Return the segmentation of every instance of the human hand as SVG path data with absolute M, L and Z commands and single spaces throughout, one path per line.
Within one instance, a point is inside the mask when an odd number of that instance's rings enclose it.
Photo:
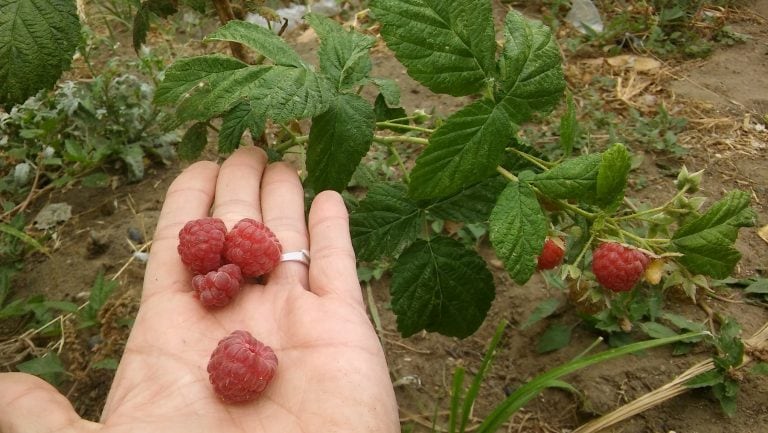
M 84 421 L 76 414 L 68 400 L 47 383 L 35 377 L 19 373 L 0 374 L 0 432 L 73 432 L 78 431 L 161 432 L 396 432 L 400 430 L 396 402 L 383 351 L 366 313 L 357 277 L 345 206 L 340 196 L 332 192 L 318 193 L 311 207 L 307 226 L 304 215 L 304 194 L 296 171 L 285 163 L 266 164 L 266 155 L 257 148 L 240 148 L 219 167 L 211 162 L 195 162 L 171 184 L 159 219 L 146 272 L 141 304 L 99 423 Z M 221 309 L 207 310 L 192 294 L 191 275 L 183 266 L 176 250 L 179 231 L 187 221 L 207 216 L 212 206 L 214 216 L 222 219 L 230 230 L 242 217 L 261 220 L 277 235 L 285 252 L 306 249 L 311 252 L 311 265 L 282 261 L 263 285 L 245 285 L 233 302 Z M 258 400 L 232 406 L 219 401 L 208 381 L 207 362 L 218 341 L 238 329 L 246 330 L 275 350 L 279 362 L 275 378 Z

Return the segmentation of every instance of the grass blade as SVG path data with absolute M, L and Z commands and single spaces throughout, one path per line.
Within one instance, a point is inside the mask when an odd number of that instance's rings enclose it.
M 460 424 L 458 432 L 464 433 L 468 422 L 472 407 L 479 392 L 480 386 L 495 356 L 497 347 L 507 325 L 507 321 L 502 321 L 498 326 L 485 354 L 479 370 L 467 391 L 463 404 Z

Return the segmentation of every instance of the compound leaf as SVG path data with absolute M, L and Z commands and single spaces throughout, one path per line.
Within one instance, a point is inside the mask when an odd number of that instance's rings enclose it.
M 368 151 L 372 142 L 375 125 L 375 117 L 372 105 L 356 94 L 338 94 L 327 111 L 313 118 L 309 138 L 306 160 L 308 175 L 306 181 L 317 191 L 328 189 L 340 191 L 346 187 L 362 158 Z
M 502 111 L 489 100 L 480 100 L 465 107 L 448 118 L 431 136 L 429 145 L 417 159 L 411 175 L 410 194 L 415 198 L 431 198 L 449 195 L 459 191 L 467 186 L 490 176 L 502 159 L 505 147 L 514 133 L 513 128 Z
M 542 250 L 546 238 L 548 221 L 539 204 L 534 191 L 527 183 L 515 182 L 508 185 L 499 197 L 490 217 L 490 238 L 497 256 L 504 264 L 510 276 L 519 284 L 527 282 L 536 270 L 538 255 Z
M 495 61 L 496 45 L 491 3 L 486 0 L 465 0 L 457 2 L 426 0 L 373 0 L 370 5 L 374 18 L 382 23 L 381 35 L 400 62 L 406 67 L 409 75 L 435 92 L 459 96 L 475 93 L 484 87 L 486 79 L 495 75 Z
M 723 198 L 711 206 L 706 213 L 682 226 L 675 233 L 672 238 L 672 245 L 680 252 L 685 254 L 677 260 L 694 274 L 701 274 L 708 275 L 714 278 L 724 278 L 730 275 L 741 255 L 734 245 L 740 227 L 752 226 L 756 217 L 755 212 L 749 207 L 750 197 L 748 193 L 741 191 L 731 191 Z
M 357 258 L 363 261 L 372 261 L 384 257 L 395 255 L 416 238 L 421 227 L 422 214 L 415 202 L 408 198 L 405 185 L 401 183 L 388 182 L 374 185 L 356 209 L 350 216 L 350 229 L 353 243 Z
M 451 336 L 462 338 L 469 336 L 481 325 L 486 316 L 495 295 L 493 278 L 484 261 L 476 252 L 468 249 L 458 241 L 447 237 L 439 237 L 429 241 L 418 240 L 406 249 L 400 256 L 394 266 L 391 286 L 392 308 L 397 316 L 398 329 L 404 337 L 408 337 L 423 329 Z
M 367 78 L 372 66 L 369 51 L 375 43 L 375 37 L 361 34 L 353 30 L 347 31 L 335 21 L 321 15 L 311 13 L 304 18 L 316 32 L 320 39 L 320 47 L 318 52 L 321 71 L 327 75 L 339 91 L 349 89 L 359 85 Z
M 249 22 L 237 20 L 232 20 L 212 33 L 205 37 L 204 41 L 224 41 L 240 43 L 256 51 L 272 61 L 277 65 L 299 67 L 305 65 L 298 53 L 287 43 L 279 36 L 268 29 Z
M 599 169 L 602 159 L 601 154 L 597 153 L 582 156 L 567 160 L 549 170 L 539 174 L 534 178 L 533 183 L 540 191 L 550 198 L 558 199 L 583 198 L 595 197 Z
M 74 0 L 0 0 L 0 104 L 13 104 L 22 102 L 42 89 L 51 88 L 65 70 L 69 68 L 74 53 L 80 41 L 80 25 Z
M 528 19 L 514 10 L 509 12 L 505 20 L 504 31 L 505 44 L 499 62 L 501 88 L 500 103 L 507 113 L 510 120 L 518 125 L 528 120 L 534 112 L 548 113 L 554 108 L 562 96 L 565 86 L 565 81 L 562 69 L 560 52 L 555 39 L 550 29 L 539 21 Z

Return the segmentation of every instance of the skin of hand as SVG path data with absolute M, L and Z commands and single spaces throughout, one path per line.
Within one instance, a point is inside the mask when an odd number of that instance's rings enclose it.
M 303 190 L 295 169 L 284 163 L 267 164 L 264 152 L 254 147 L 237 149 L 220 167 L 212 162 L 198 162 L 185 169 L 169 187 L 157 226 L 145 277 L 140 307 L 99 423 L 81 420 L 65 397 L 41 379 L 21 373 L 0 373 L 0 432 L 182 432 L 351 432 L 399 432 L 398 410 L 383 350 L 366 313 L 356 272 L 346 209 L 340 196 L 334 192 L 321 192 L 314 200 L 305 223 Z M 194 297 L 191 285 L 192 274 L 183 267 L 177 252 L 178 232 L 188 220 L 209 216 L 210 210 L 231 229 L 238 220 L 248 217 L 262 221 L 274 231 L 286 252 L 308 249 L 311 255 L 310 267 L 297 262 L 281 262 L 263 285 L 247 284 L 233 302 L 220 310 L 208 310 Z M 220 339 L 237 329 L 247 330 L 276 351 L 279 362 L 275 379 L 258 399 L 244 404 L 230 405 L 221 402 L 213 392 L 206 369 L 209 357 Z

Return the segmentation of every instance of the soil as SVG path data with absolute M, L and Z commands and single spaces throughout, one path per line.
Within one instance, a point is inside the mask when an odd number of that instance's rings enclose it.
M 751 192 L 758 217 L 757 227 L 742 229 L 737 247 L 744 256 L 737 269 L 737 277 L 763 275 L 768 265 L 768 243 L 757 235 L 757 228 L 768 225 L 768 139 L 763 118 L 768 112 L 768 0 L 759 0 L 731 18 L 734 31 L 750 36 L 744 43 L 718 49 L 707 60 L 660 65 L 651 72 L 599 58 L 568 59 L 568 81 L 575 91 L 587 83 L 590 71 L 621 76 L 629 73 L 652 82 L 618 104 L 616 110 L 625 114 L 629 105 L 640 106 L 648 97 L 663 100 L 669 111 L 690 120 L 678 141 L 690 151 L 681 159 L 647 151 L 637 174 L 648 182 L 632 194 L 632 199 L 654 202 L 673 194 L 675 169 L 684 164 L 691 170 L 707 169 L 702 189 L 714 200 L 733 187 Z M 55 229 L 51 256 L 31 256 L 14 284 L 16 296 L 43 294 L 48 298 L 83 302 L 99 271 L 118 282 L 119 287 L 101 314 L 104 326 L 90 335 L 67 328 L 62 356 L 72 377 L 61 387 L 83 417 L 97 420 L 111 382 L 111 370 L 91 368 L 97 360 L 119 357 L 130 328 L 124 319 L 135 316 L 145 268 L 138 250 L 148 247 L 167 186 L 185 165 L 150 167 L 144 180 L 130 185 L 117 179 L 112 188 L 56 191 L 35 201 L 28 210 L 31 217 L 47 203 L 69 203 L 73 209 L 73 217 Z M 553 297 L 566 301 L 564 291 L 548 285 L 538 274 L 525 286 L 514 285 L 500 266 L 492 266 L 497 284 L 497 296 L 486 322 L 474 335 L 463 340 L 424 333 L 405 339 L 396 332 L 395 318 L 390 309 L 386 276 L 371 286 L 381 323 L 380 337 L 386 351 L 404 424 L 415 431 L 429 431 L 436 413 L 439 427 L 444 422 L 453 370 L 460 364 L 474 374 L 498 322 L 510 321 L 474 410 L 476 422 L 510 392 L 540 372 L 574 358 L 595 341 L 596 334 L 575 325 L 571 344 L 560 350 L 542 355 L 535 353 L 536 340 L 552 320 L 576 325 L 579 319 L 568 309 L 523 331 L 519 327 L 540 301 Z M 705 350 L 674 358 L 669 349 L 659 349 L 629 358 L 621 358 L 568 376 L 566 380 L 583 394 L 579 396 L 560 390 L 547 390 L 519 411 L 504 427 L 507 432 L 567 432 L 666 383 L 698 361 L 711 355 Z M 604 431 L 613 432 L 768 433 L 768 378 L 750 375 L 742 382 L 735 417 L 725 417 L 709 392 L 688 392 Z M 705 310 L 681 295 L 670 302 L 680 313 L 703 323 L 710 318 L 706 311 L 737 317 L 747 337 L 768 321 L 768 309 L 749 303 L 736 291 L 704 299 Z M 408 111 L 421 108 L 449 115 L 464 104 L 463 100 L 433 94 L 409 78 L 400 64 L 383 48 L 375 49 L 374 75 L 395 78 L 403 90 L 402 104 Z M 310 57 L 317 47 L 311 39 L 296 33 L 295 45 L 301 53 Z M 12 336 L 14 324 L 0 325 L 0 342 Z M 479 247 L 491 264 L 497 264 L 487 243 Z

